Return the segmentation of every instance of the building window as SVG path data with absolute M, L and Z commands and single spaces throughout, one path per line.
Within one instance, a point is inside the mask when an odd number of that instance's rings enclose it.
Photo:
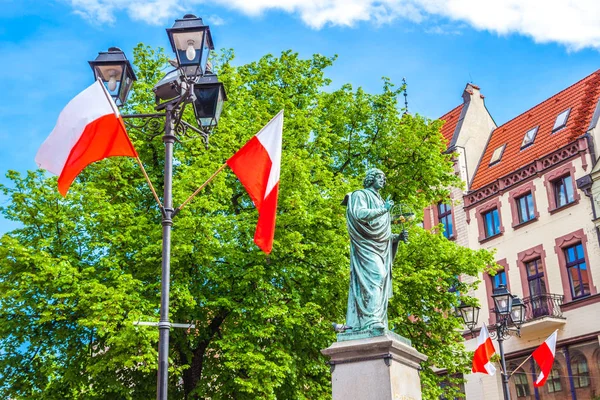
M 590 385 L 589 371 L 587 362 L 586 357 L 580 354 L 575 356 L 571 360 L 571 368 L 573 376 L 573 384 L 575 388 L 584 388 Z
M 554 393 L 562 391 L 562 388 L 560 378 L 560 372 L 559 368 L 554 367 L 551 371 L 546 382 L 547 387 L 549 393 Z
M 528 285 L 533 316 L 534 318 L 549 315 L 548 310 L 546 285 L 544 277 L 544 271 L 542 265 L 541 259 L 538 258 L 525 263 L 525 267 L 527 275 Z
M 538 258 L 528 262 L 525 265 L 527 274 L 529 290 L 530 296 L 534 297 L 544 295 L 546 294 L 546 286 L 544 278 L 544 273 L 541 262 L 541 259 Z
M 513 377 L 514 379 L 517 397 L 525 397 L 530 396 L 530 390 L 526 374 L 521 370 L 515 372 Z
M 439 223 L 443 224 L 444 230 L 444 236 L 449 239 L 454 237 L 453 222 L 452 212 L 451 205 L 443 203 L 438 203 L 438 215 Z
M 526 132 L 526 133 L 523 140 L 521 145 L 521 149 L 522 149 L 532 144 L 536 136 L 537 130 L 538 132 L 538 127 L 535 127 Z
M 555 203 L 557 208 L 564 206 L 575 201 L 572 180 L 571 175 L 566 175 L 562 177 L 553 181 L 552 183 L 554 191 Z
M 492 165 L 497 163 L 500 162 L 501 158 L 502 158 L 503 152 L 506 146 L 506 144 L 504 144 L 495 149 L 492 155 L 490 160 L 489 165 Z
M 501 271 L 497 271 L 496 275 L 492 276 L 491 275 L 492 283 L 492 290 L 495 291 L 498 287 L 502 285 L 505 287 L 507 286 L 506 275 L 506 271 L 504 270 L 499 270 Z
M 498 210 L 499 209 L 495 208 L 483 214 L 483 220 L 484 224 L 485 236 L 487 238 L 497 235 L 501 232 L 500 227 L 500 220 Z
M 517 206 L 518 211 L 519 223 L 523 223 L 531 220 L 535 218 L 535 212 L 534 205 L 533 196 L 531 192 L 515 199 Z
M 558 130 L 563 128 L 566 125 L 568 117 L 569 117 L 570 109 L 567 109 L 559 114 L 556 119 L 552 131 L 554 132 Z
M 564 249 L 567 272 L 569 279 L 572 297 L 574 299 L 590 295 L 590 286 L 586 263 L 582 244 L 579 243 Z

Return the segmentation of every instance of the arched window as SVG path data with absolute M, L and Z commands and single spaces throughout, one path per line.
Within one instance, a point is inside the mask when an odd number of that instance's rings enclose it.
M 514 381 L 516 392 L 518 398 L 526 397 L 530 396 L 530 389 L 526 373 L 521 369 L 514 371 L 514 366 L 508 370 L 513 370 L 514 372 L 512 379 Z
M 562 387 L 561 383 L 560 374 L 561 369 L 559 364 L 555 360 L 555 364 L 548 377 L 546 384 L 549 393 L 554 393 L 562 391 Z
M 575 388 L 582 388 L 590 386 L 589 371 L 587 360 L 584 355 L 580 354 L 575 354 L 571 359 L 571 369 L 573 376 L 573 382 Z

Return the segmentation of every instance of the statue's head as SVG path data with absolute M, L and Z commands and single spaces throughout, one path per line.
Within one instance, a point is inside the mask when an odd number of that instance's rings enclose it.
M 367 172 L 365 177 L 363 181 L 363 185 L 365 189 L 366 188 L 372 187 L 375 182 L 376 178 L 380 176 L 383 178 L 383 184 L 385 184 L 385 176 L 384 172 L 379 169 L 375 168 L 370 168 Z

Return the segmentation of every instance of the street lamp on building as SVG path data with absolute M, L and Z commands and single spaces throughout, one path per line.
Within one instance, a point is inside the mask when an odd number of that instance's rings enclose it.
M 525 307 L 520 298 L 511 294 L 504 285 L 500 285 L 494 292 L 492 296 L 494 303 L 494 310 L 496 317 L 496 322 L 490 330 L 490 336 L 498 341 L 502 369 L 501 373 L 503 386 L 504 400 L 510 400 L 510 395 L 508 382 L 510 376 L 506 368 L 506 363 L 503 345 L 504 340 L 508 339 L 513 334 L 520 335 L 520 328 L 525 320 Z M 463 304 L 459 307 L 460 314 L 465 325 L 473 332 L 477 323 L 480 308 Z
M 173 157 L 174 142 L 181 136 L 192 137 L 201 137 L 207 146 L 210 132 L 217 125 L 226 96 L 224 88 L 208 65 L 209 52 L 214 48 L 209 27 L 203 24 L 202 19 L 188 13 L 181 19 L 176 20 L 172 28 L 166 30 L 177 59 L 176 69 L 166 74 L 153 88 L 156 100 L 155 113 L 147 114 L 122 115 L 128 127 L 146 130 L 159 129 L 156 133 L 148 135 L 151 140 L 161 134 L 165 147 L 164 178 L 164 194 L 162 204 L 149 181 L 155 199 L 160 207 L 162 218 L 162 251 L 160 321 L 154 324 L 159 328 L 159 352 L 157 384 L 157 400 L 167 400 L 169 335 L 171 327 L 179 327 L 183 324 L 171 324 L 169 317 L 171 231 L 173 220 L 180 208 L 173 208 L 172 191 Z M 95 60 L 89 62 L 94 74 L 94 78 L 102 82 L 119 107 L 124 105 L 136 78 L 132 67 L 122 50 L 112 46 L 107 52 L 100 52 Z M 190 103 L 195 111 L 198 127 L 194 126 L 183 119 L 184 109 Z M 151 124 L 149 122 L 158 118 L 165 123 Z M 143 121 L 136 124 L 136 120 Z
M 470 330 L 474 329 L 477 323 L 480 309 L 479 307 L 471 306 L 461 303 L 459 308 L 459 312 L 465 324 Z

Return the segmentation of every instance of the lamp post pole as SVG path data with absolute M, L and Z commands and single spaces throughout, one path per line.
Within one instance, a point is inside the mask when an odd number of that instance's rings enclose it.
M 173 145 L 176 137 L 172 134 L 173 126 L 172 115 L 173 109 L 172 105 L 167 105 L 166 109 L 165 124 L 163 139 L 165 147 L 164 182 L 164 206 L 162 212 L 162 257 L 161 280 L 161 295 L 160 318 L 158 326 L 159 330 L 159 360 L 157 378 L 157 400 L 166 400 L 168 389 L 168 369 L 169 337 L 171 325 L 169 318 L 170 274 L 170 270 L 171 232 L 173 224 L 172 217 L 173 212 L 172 187 Z
M 499 285 L 494 291 L 492 296 L 494 303 L 494 311 L 496 315 L 496 320 L 495 329 L 490 331 L 490 338 L 498 340 L 501 366 L 501 376 L 504 400 L 510 400 L 509 381 L 510 376 L 507 370 L 503 342 L 510 337 L 511 332 L 515 333 L 520 336 L 520 327 L 525 321 L 525 311 L 526 307 L 520 299 L 509 292 L 504 285 Z M 472 333 L 477 323 L 480 307 L 465 304 L 461 300 L 461 304 L 458 308 L 459 314 L 468 328 Z M 509 327 L 509 320 L 514 324 L 515 328 Z
M 177 60 L 170 63 L 177 68 L 166 74 L 153 89 L 156 99 L 156 111 L 164 110 L 165 113 L 124 115 L 128 128 L 139 129 L 152 139 L 162 133 L 157 129 L 156 134 L 148 135 L 147 130 L 152 130 L 151 120 L 164 118 L 164 130 L 161 135 L 165 147 L 163 204 L 159 199 L 139 157 L 137 159 L 162 214 L 162 250 L 160 315 L 158 323 L 137 321 L 136 325 L 159 326 L 157 388 L 157 400 L 168 400 L 169 335 L 171 327 L 190 328 L 194 324 L 171 324 L 169 316 L 171 240 L 173 219 L 180 209 L 173 206 L 172 188 L 173 166 L 173 150 L 177 135 L 191 137 L 201 137 L 207 146 L 210 130 L 217 125 L 226 96 L 223 85 L 212 71 L 208 59 L 209 53 L 214 47 L 209 27 L 203 24 L 202 19 L 188 13 L 181 19 L 176 20 L 172 28 L 166 30 Z M 104 84 L 107 92 L 119 107 L 124 105 L 133 83 L 136 79 L 133 69 L 122 50 L 112 46 L 107 52 L 100 52 L 96 60 L 89 62 L 95 77 Z M 182 118 L 186 104 L 192 104 L 199 128 L 194 127 Z M 140 119 L 147 121 L 139 126 L 129 121 Z
M 504 340 L 503 331 L 507 329 L 506 320 L 496 324 L 496 331 L 497 339 L 499 346 L 500 357 L 501 365 L 502 384 L 503 388 L 504 400 L 510 400 L 509 383 L 509 377 L 508 372 L 506 368 L 506 363 L 504 349 L 503 344 Z

